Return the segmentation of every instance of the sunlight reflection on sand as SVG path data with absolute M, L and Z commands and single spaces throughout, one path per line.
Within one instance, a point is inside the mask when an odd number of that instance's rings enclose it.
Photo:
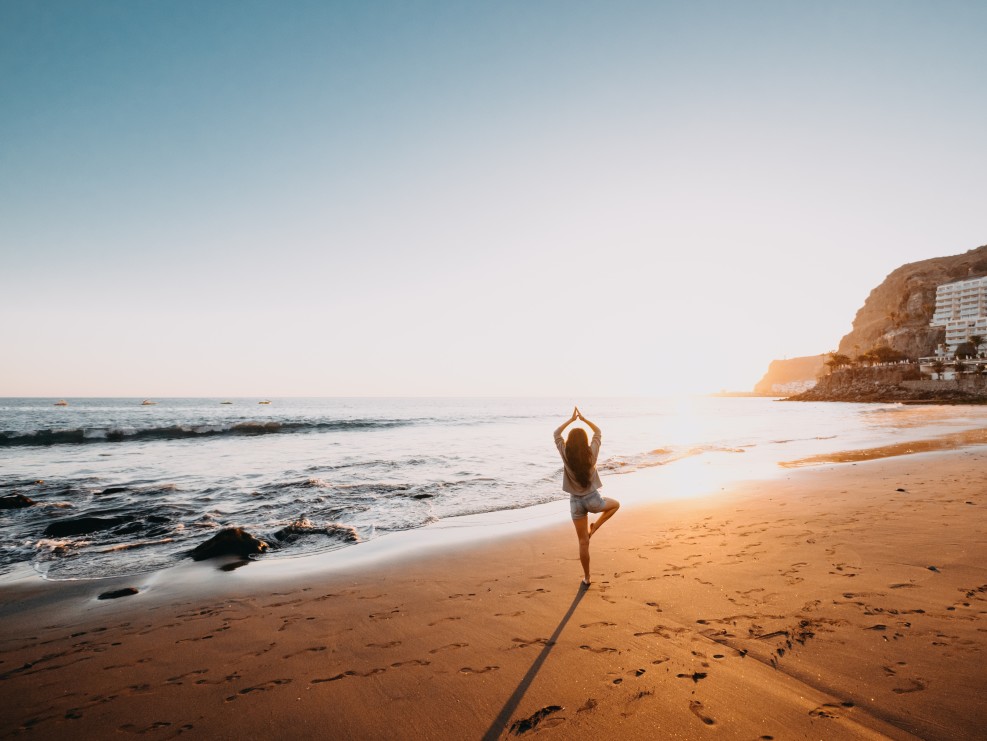
M 982 428 L 944 435 L 936 438 L 906 442 L 864 449 L 839 451 L 778 463 L 783 467 L 789 468 L 836 463 L 856 462 L 919 453 L 958 449 L 970 445 L 987 444 L 987 429 Z

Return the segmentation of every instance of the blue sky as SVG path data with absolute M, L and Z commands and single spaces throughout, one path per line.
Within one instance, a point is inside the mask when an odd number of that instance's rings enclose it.
M 653 394 L 751 387 L 771 359 L 833 350 L 869 291 L 901 263 L 963 251 L 985 243 L 987 91 L 987 5 L 978 2 L 640 3 L 0 2 L 0 342 L 8 351 L 0 375 L 0 395 L 180 395 Z

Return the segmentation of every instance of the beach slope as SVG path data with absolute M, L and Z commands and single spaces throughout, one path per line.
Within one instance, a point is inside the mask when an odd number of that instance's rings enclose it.
M 419 738 L 451 739 L 520 736 L 626 738 L 839 738 L 948 739 L 977 737 L 987 723 L 985 649 L 987 642 L 987 451 L 981 447 L 787 471 L 781 479 L 698 499 L 622 510 L 592 541 L 594 585 L 581 591 L 575 539 L 562 502 L 557 526 L 515 537 L 342 571 L 328 568 L 293 577 L 290 564 L 266 570 L 253 565 L 224 573 L 214 561 L 138 578 L 53 584 L 26 581 L 4 588 L 0 680 L 4 698 L 0 735 L 54 738 L 130 737 Z M 142 590 L 136 596 L 100 601 L 98 594 L 131 584 Z M 640 473 L 634 486 L 653 486 L 656 479 Z M 187 584 L 181 574 L 199 574 Z

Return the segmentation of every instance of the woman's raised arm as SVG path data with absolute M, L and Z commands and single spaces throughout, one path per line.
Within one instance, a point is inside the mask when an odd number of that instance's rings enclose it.
M 587 424 L 593 432 L 594 434 L 598 435 L 602 434 L 600 428 L 592 422 L 579 412 L 577 407 L 575 412 L 579 419 Z
M 579 417 L 578 409 L 574 407 L 573 411 L 572 416 L 555 430 L 552 437 L 560 437 L 563 431 Z

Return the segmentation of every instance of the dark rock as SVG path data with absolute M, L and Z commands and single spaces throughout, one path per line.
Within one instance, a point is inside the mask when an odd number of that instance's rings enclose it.
M 906 490 L 903 488 L 897 488 L 896 491 L 899 492 L 906 493 Z
M 45 536 L 58 537 L 65 537 L 75 535 L 86 534 L 103 530 L 128 522 L 133 518 L 123 516 L 109 518 L 87 517 L 58 520 L 48 525 L 44 532 Z
M 128 587 L 112 591 L 104 592 L 98 596 L 98 600 L 115 599 L 127 596 L 135 595 L 139 593 L 139 590 L 133 587 Z
M 15 509 L 27 507 L 36 504 L 36 502 L 25 495 L 18 494 L 11 495 L 0 497 L 0 509 Z
M 105 489 L 100 492 L 100 494 L 105 495 L 110 494 L 114 494 L 128 491 L 128 487 L 117 486 L 119 487 L 110 487 Z
M 204 560 L 224 555 L 236 555 L 244 558 L 251 554 L 262 553 L 268 549 L 268 545 L 240 528 L 226 528 L 192 550 L 190 554 L 193 559 L 197 561 Z
M 939 573 L 939 569 L 935 566 L 928 566 L 927 569 L 934 572 Z

